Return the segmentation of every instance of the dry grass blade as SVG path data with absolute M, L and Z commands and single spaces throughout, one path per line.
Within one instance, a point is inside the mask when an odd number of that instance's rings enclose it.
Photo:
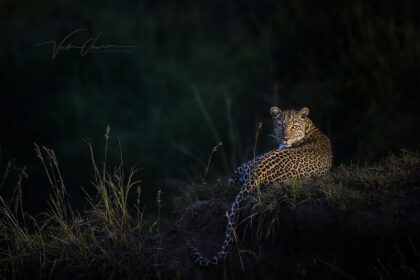
M 202 100 L 199 92 L 197 87 L 193 86 L 192 88 L 194 92 L 196 99 L 196 100 L 205 119 L 210 128 L 211 131 L 216 142 L 220 142 L 221 139 L 213 122 Z M 223 150 L 221 154 L 221 155 L 224 168 L 226 173 L 229 173 L 229 169 L 227 157 L 225 152 Z
M 231 221 L 229 216 L 228 211 L 226 211 L 225 216 L 226 216 L 228 220 L 228 224 L 229 224 L 233 233 L 237 247 L 238 253 L 240 260 L 241 266 L 243 271 L 245 271 L 245 270 L 241 254 L 241 251 L 239 247 L 239 239 L 236 230 L 232 225 L 232 221 Z
M 325 261 L 320 259 L 318 259 L 318 261 L 324 264 L 329 267 L 333 270 L 339 273 L 344 277 L 347 279 L 356 280 L 356 278 L 349 274 L 345 272 L 341 269 L 336 266 Z
M 213 153 L 215 153 L 218 149 L 218 148 L 222 146 L 222 142 L 221 141 L 215 146 L 214 146 L 209 156 L 209 159 L 208 159 L 205 171 L 204 178 L 205 179 L 207 175 L 211 160 Z
M 2 179 L 0 183 L 0 193 L 2 193 L 2 190 L 6 181 L 6 180 L 8 177 L 10 173 L 13 162 L 14 161 L 9 161 L 7 164 L 5 171 L 4 171 Z

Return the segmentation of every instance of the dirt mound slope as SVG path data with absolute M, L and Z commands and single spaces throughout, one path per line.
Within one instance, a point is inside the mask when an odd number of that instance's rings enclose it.
M 217 266 L 202 268 L 193 264 L 189 252 L 189 246 L 196 246 L 204 256 L 210 257 L 216 254 L 222 243 L 227 220 L 225 214 L 235 196 L 235 191 L 229 191 L 225 195 L 197 201 L 185 210 L 176 227 L 165 233 L 159 258 L 159 277 L 185 279 L 372 279 L 418 279 L 420 274 L 420 165 L 417 161 L 399 160 L 368 167 L 338 167 L 325 178 L 268 187 L 259 194 L 249 198 L 249 202 L 240 214 L 242 222 L 238 230 L 239 241 L 225 262 Z

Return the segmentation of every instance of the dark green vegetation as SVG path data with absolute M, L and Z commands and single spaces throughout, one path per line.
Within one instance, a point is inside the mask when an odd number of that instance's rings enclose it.
M 418 279 L 420 275 L 420 156 L 404 150 L 399 156 L 390 156 L 381 162 L 360 166 L 354 165 L 337 167 L 321 178 L 291 181 L 287 184 L 275 184 L 261 188 L 252 196 L 242 213 L 242 223 L 238 230 L 238 242 L 226 263 L 211 269 L 199 268 L 191 262 L 188 246 L 195 244 L 206 254 L 212 255 L 221 244 L 226 220 L 224 214 L 239 189 L 221 183 L 213 184 L 204 183 L 186 188 L 184 194 L 176 199 L 178 219 L 170 222 L 160 214 L 161 192 L 157 193 L 155 202 L 159 215 L 151 220 L 142 206 L 142 186 L 135 178 L 136 170 L 125 173 L 122 158 L 118 167 L 111 168 L 105 164 L 100 166 L 96 164 L 92 148 L 89 144 L 94 172 L 92 184 L 97 193 L 92 197 L 86 194 L 87 203 L 83 212 L 72 209 L 56 156 L 52 150 L 35 146 L 37 155 L 43 166 L 52 188 L 48 211 L 33 217 L 25 212 L 22 203 L 22 180 L 26 176 L 25 169 L 19 170 L 14 198 L 8 202 L 0 197 L 0 279 L 85 279 L 94 278 L 101 279 L 120 278 L 135 279 L 195 279 L 232 278 L 256 279 L 263 275 L 267 278 L 304 279 Z M 10 167 L 5 173 L 2 182 L 10 175 Z M 130 199 L 130 191 L 136 195 L 134 200 Z
M 120 138 L 126 152 L 125 159 L 129 167 L 138 163 L 142 179 L 147 185 L 143 193 L 152 203 L 157 190 L 162 188 L 167 198 L 179 193 L 180 180 L 200 177 L 211 147 L 222 141 L 221 153 L 215 154 L 209 176 L 224 178 L 241 162 L 250 158 L 253 144 L 253 126 L 260 121 L 264 122 L 263 137 L 258 148 L 259 153 L 273 147 L 273 142 L 267 136 L 271 131 L 268 110 L 273 104 L 283 108 L 309 107 L 311 120 L 332 138 L 336 163 L 381 158 L 389 152 L 405 148 L 418 149 L 420 119 L 418 107 L 419 80 L 419 1 L 408 0 L 361 1 L 299 1 L 231 1 L 215 0 L 193 1 L 175 0 L 153 1 L 27 1 L 24 5 L 12 0 L 0 2 L 2 45 L 0 56 L 0 122 L 1 129 L 0 144 L 3 169 L 9 159 L 17 158 L 19 166 L 25 166 L 31 182 L 23 198 L 28 208 L 41 211 L 46 207 L 44 202 L 48 196 L 48 186 L 33 152 L 33 141 L 52 148 L 61 156 L 63 173 L 74 202 L 83 201 L 84 194 L 79 187 L 89 179 L 91 170 L 85 159 L 87 155 L 83 140 L 87 138 L 98 139 L 107 123 Z M 61 51 L 53 61 L 50 47 L 34 45 L 51 40 L 59 41 L 79 27 L 88 29 L 74 37 L 73 44 L 81 43 L 103 31 L 98 43 L 132 45 L 137 47 L 129 53 L 100 53 L 81 56 L 77 50 Z M 211 126 L 202 113 L 197 97 L 201 99 L 211 119 Z M 118 150 L 109 153 L 118 158 Z

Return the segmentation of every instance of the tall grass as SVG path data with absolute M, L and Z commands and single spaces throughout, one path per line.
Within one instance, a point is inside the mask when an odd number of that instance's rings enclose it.
M 99 168 L 96 162 L 93 145 L 88 143 L 93 171 L 92 185 L 95 191 L 95 195 L 90 195 L 85 191 L 87 198 L 87 206 L 83 213 L 79 213 L 72 208 L 70 199 L 59 167 L 59 163 L 53 150 L 35 145 L 36 154 L 43 166 L 52 191 L 49 200 L 49 207 L 47 211 L 34 217 L 23 212 L 21 180 L 26 176 L 25 169 L 21 171 L 13 198 L 7 202 L 0 196 L 0 276 L 10 279 L 32 278 L 36 274 L 40 278 L 56 276 L 75 277 L 83 277 L 98 276 L 106 278 L 117 276 L 131 277 L 133 273 L 144 271 L 148 268 L 148 261 L 145 251 L 142 246 L 144 222 L 143 217 L 143 211 L 140 206 L 141 192 L 140 181 L 135 179 L 137 171 L 134 167 L 126 175 L 120 148 L 120 163 L 109 172 L 106 160 L 108 149 L 109 126 L 105 135 L 106 142 L 103 168 Z M 137 199 L 130 199 L 132 191 L 137 189 Z M 158 193 L 158 204 L 160 201 L 160 193 Z

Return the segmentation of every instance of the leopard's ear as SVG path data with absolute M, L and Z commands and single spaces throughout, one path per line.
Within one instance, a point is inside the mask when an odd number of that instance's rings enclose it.
M 275 107 L 271 107 L 270 112 L 271 116 L 274 118 L 278 118 L 281 112 L 281 111 L 278 107 L 274 106 Z
M 299 110 L 298 115 L 303 119 L 305 119 L 309 114 L 309 109 L 307 107 L 303 107 L 303 108 Z

